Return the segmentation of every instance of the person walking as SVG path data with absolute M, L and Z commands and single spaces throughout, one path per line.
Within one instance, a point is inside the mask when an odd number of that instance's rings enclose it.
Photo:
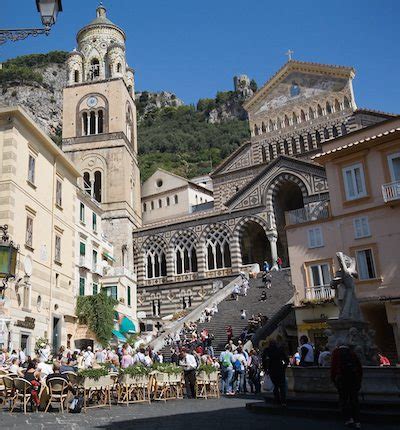
M 263 272 L 268 273 L 270 270 L 270 266 L 268 262 L 269 261 L 264 261 L 263 266 Z
M 350 349 L 348 345 L 342 344 L 336 348 L 332 353 L 331 368 L 331 379 L 338 391 L 339 398 L 339 402 L 345 422 L 345 426 L 351 426 L 357 429 L 361 428 L 360 421 L 360 416 L 358 394 L 361 387 L 362 379 L 362 366 L 360 361 L 356 354 Z
M 269 343 L 269 346 L 263 351 L 262 360 L 263 368 L 269 375 L 274 386 L 273 393 L 275 402 L 282 406 L 286 406 L 286 378 L 285 374 L 289 361 L 287 356 L 281 346 L 279 346 L 276 340 L 272 339 Z
M 237 394 L 241 392 L 244 393 L 247 391 L 246 386 L 246 380 L 247 360 L 241 346 L 239 346 L 232 358 L 233 363 L 234 375 L 234 383 L 235 387 L 234 390 Z
M 196 397 L 196 370 L 198 366 L 195 357 L 187 352 L 186 348 L 182 348 L 180 358 L 179 364 L 183 367 L 184 373 L 185 386 L 187 395 L 188 398 L 195 399 Z
M 233 336 L 233 330 L 231 325 L 229 325 L 226 327 L 227 343 L 228 343 L 232 340 Z
M 259 394 L 261 390 L 260 375 L 260 360 L 255 350 L 254 349 L 250 351 L 248 362 L 248 377 L 251 393 Z
M 282 261 L 281 257 L 278 257 L 276 261 L 276 263 L 278 267 L 279 270 L 283 269 L 282 268 Z

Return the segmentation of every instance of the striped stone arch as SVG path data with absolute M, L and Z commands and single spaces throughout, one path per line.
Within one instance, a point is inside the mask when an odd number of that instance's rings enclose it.
M 144 253 L 149 246 L 152 246 L 153 243 L 157 243 L 158 244 L 165 249 L 165 253 L 166 252 L 168 248 L 168 244 L 167 243 L 161 236 L 155 235 L 151 235 L 144 241 L 141 247 L 140 252 Z
M 169 246 L 170 248 L 174 248 L 176 244 L 180 241 L 182 237 L 189 237 L 191 238 L 197 243 L 199 239 L 198 235 L 196 234 L 194 230 L 190 229 L 187 229 L 183 230 L 179 230 L 175 232 L 169 242 Z
M 239 220 L 240 221 L 236 224 L 235 229 L 233 235 L 235 239 L 241 239 L 241 236 L 243 231 L 243 227 L 249 222 L 254 222 L 260 225 L 264 230 L 266 234 L 270 231 L 267 221 L 260 217 L 256 216 L 246 216 Z
M 265 199 L 265 203 L 267 211 L 272 213 L 274 210 L 273 203 L 277 194 L 278 194 L 280 186 L 286 182 L 292 182 L 298 185 L 303 195 L 303 199 L 306 199 L 310 194 L 306 184 L 303 179 L 292 173 L 283 172 L 276 176 L 264 189 L 263 194 Z
M 211 231 L 214 230 L 223 229 L 227 231 L 229 237 L 232 237 L 232 232 L 231 230 L 226 223 L 216 222 L 218 223 L 214 223 L 207 225 L 201 234 L 199 238 L 199 242 L 202 246 L 205 242 L 206 238 Z

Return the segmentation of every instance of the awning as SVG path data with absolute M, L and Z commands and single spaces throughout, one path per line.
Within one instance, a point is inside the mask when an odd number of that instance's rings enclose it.
M 127 333 L 132 334 L 132 333 L 136 333 L 136 329 L 135 324 L 127 317 L 125 315 L 120 324 L 120 331 L 125 334 Z
M 126 338 L 120 331 L 116 330 L 112 330 L 113 337 L 114 335 L 118 341 L 121 342 L 126 342 L 127 340 Z
M 103 256 L 107 258 L 107 259 L 112 261 L 114 262 L 116 261 L 112 255 L 106 252 L 103 252 Z

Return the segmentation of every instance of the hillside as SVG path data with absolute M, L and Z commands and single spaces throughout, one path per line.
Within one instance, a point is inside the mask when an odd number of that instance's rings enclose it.
M 186 106 L 174 93 L 163 91 L 158 93 L 145 91 L 136 94 L 136 102 L 138 114 L 138 140 L 142 180 L 147 179 L 159 166 L 188 178 L 208 173 L 219 163 L 249 137 L 246 113 L 242 107 L 242 102 L 252 95 L 256 88 L 256 83 L 243 76 L 234 79 L 235 91 L 218 92 L 214 99 L 200 99 L 196 106 Z M 65 63 L 67 53 L 62 51 L 54 51 L 47 54 L 34 54 L 10 59 L 2 64 L 0 70 L 0 106 L 20 105 L 24 107 L 31 116 L 57 144 L 61 144 L 62 124 L 62 93 L 67 81 L 67 74 Z

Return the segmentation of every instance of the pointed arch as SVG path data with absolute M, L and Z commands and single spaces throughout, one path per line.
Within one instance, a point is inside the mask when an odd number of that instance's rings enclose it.
M 320 104 L 318 104 L 317 107 L 317 111 L 318 117 L 323 116 L 323 112 L 322 108 Z
M 232 267 L 230 245 L 232 236 L 230 230 L 223 224 L 219 223 L 217 224 L 212 224 L 205 229 L 203 233 L 201 242 L 204 243 L 204 247 L 206 254 L 206 264 L 207 270 L 211 270 Z
M 332 113 L 332 109 L 331 105 L 329 101 L 326 101 L 326 112 L 327 114 L 331 114 Z
M 167 275 L 166 251 L 167 247 L 163 239 L 158 236 L 150 236 L 145 242 L 142 247 L 144 255 L 145 263 L 145 275 L 146 279 L 150 279 L 159 278 Z
M 351 107 L 351 104 L 347 96 L 344 96 L 344 108 L 346 109 Z
M 314 119 L 315 115 L 314 116 L 314 111 L 312 107 L 309 107 L 309 117 L 310 121 L 312 119 Z
M 300 116 L 301 122 L 305 122 L 306 120 L 306 116 L 304 110 L 302 109 L 300 113 Z
M 335 98 L 335 102 L 334 104 L 336 113 L 337 112 L 339 112 L 341 110 L 339 101 L 336 99 Z
M 197 272 L 198 270 L 197 251 L 198 239 L 194 232 L 190 230 L 180 231 L 175 234 L 170 243 L 173 251 L 175 271 L 175 274 L 192 273 Z

